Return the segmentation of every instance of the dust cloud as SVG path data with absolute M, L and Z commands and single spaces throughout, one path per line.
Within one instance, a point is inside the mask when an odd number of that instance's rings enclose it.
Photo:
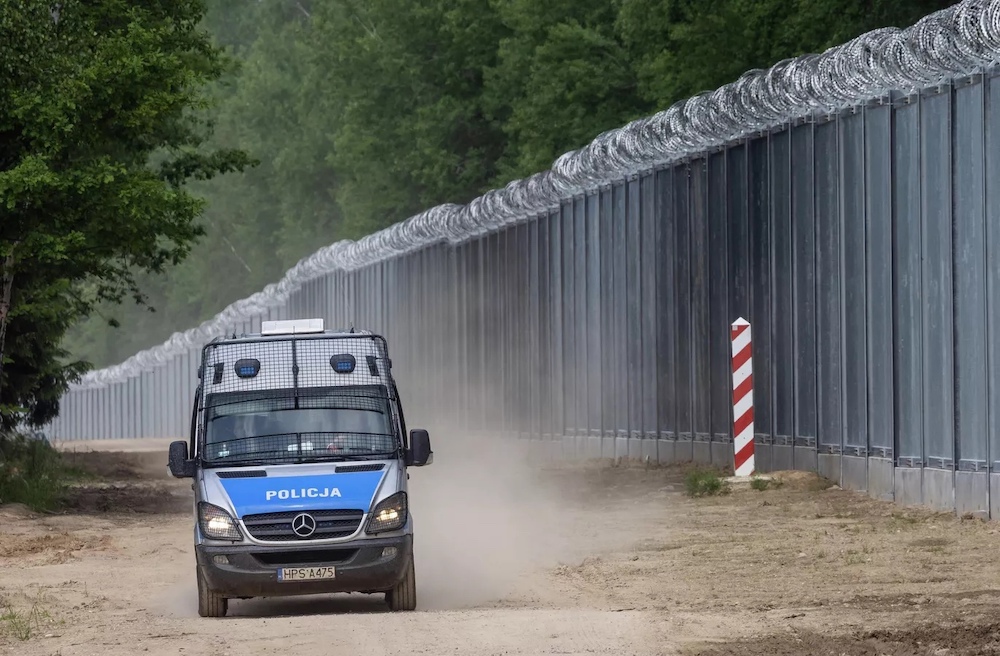
M 512 590 L 519 578 L 562 560 L 573 543 L 569 520 L 557 490 L 545 477 L 541 459 L 527 449 L 525 443 L 501 438 L 475 438 L 454 430 L 438 430 L 431 435 L 436 458 L 430 467 L 410 469 L 410 501 L 414 524 L 415 560 L 419 607 L 428 610 L 468 608 L 499 599 Z
M 475 399 L 486 403 L 509 404 L 511 390 L 489 373 L 472 376 L 456 351 L 435 363 L 426 380 L 404 375 L 400 391 L 410 427 L 425 426 L 430 430 L 435 459 L 431 467 L 409 468 L 410 505 L 414 524 L 415 565 L 419 608 L 426 610 L 460 609 L 495 602 L 514 589 L 522 578 L 538 574 L 541 568 L 559 563 L 574 542 L 571 518 L 560 497 L 558 486 L 544 471 L 545 459 L 527 442 L 497 435 L 475 436 L 445 419 L 450 411 Z M 467 304 L 466 311 L 478 317 L 491 310 L 475 279 L 461 277 L 451 281 Z M 429 316 L 448 316 L 453 311 L 450 296 L 441 294 L 428 299 L 421 310 Z M 515 408 L 515 412 L 528 412 L 529 408 Z M 461 388 L 454 381 L 463 381 Z
M 418 610 L 460 610 L 494 603 L 510 593 L 525 577 L 537 576 L 543 568 L 578 559 L 587 551 L 586 541 L 580 541 L 580 517 L 565 500 L 568 495 L 546 469 L 546 461 L 526 442 L 501 438 L 475 438 L 460 430 L 431 429 L 435 460 L 429 467 L 409 468 L 410 504 L 414 520 L 415 562 L 418 591 Z M 358 595 L 326 595 L 231 602 L 231 616 L 278 616 L 320 612 L 362 612 L 374 608 L 385 610 L 380 602 L 368 602 Z M 166 617 L 197 618 L 197 599 L 193 554 L 187 553 L 172 563 L 173 582 L 151 604 Z M 176 537 L 187 551 L 188 529 Z
M 150 603 L 151 607 L 164 616 L 168 617 L 189 619 L 198 618 L 197 610 L 198 596 L 195 574 L 194 560 L 193 555 L 190 559 L 185 558 L 185 564 L 190 563 L 190 567 L 186 569 L 182 577 L 178 571 L 180 581 L 171 585 L 153 597 Z

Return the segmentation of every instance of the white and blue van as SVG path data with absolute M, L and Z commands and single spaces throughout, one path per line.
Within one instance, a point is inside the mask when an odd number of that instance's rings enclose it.
M 199 610 L 201 617 L 225 617 L 229 599 L 342 592 L 383 593 L 391 610 L 414 610 L 416 603 L 412 523 L 407 496 L 408 467 L 429 465 L 434 459 L 427 430 L 407 431 L 384 337 L 366 332 L 324 330 L 322 319 L 262 322 L 261 333 L 215 339 L 203 348 L 189 441 L 172 442 L 169 451 L 169 469 L 176 478 L 193 478 L 195 512 L 194 533 Z

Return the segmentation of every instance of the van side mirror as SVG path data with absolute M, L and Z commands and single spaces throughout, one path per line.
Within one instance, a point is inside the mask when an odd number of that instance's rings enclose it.
M 410 433 L 409 465 L 416 466 L 423 466 L 432 464 L 433 460 L 433 454 L 428 431 L 423 429 L 412 429 Z
M 195 461 L 188 458 L 188 445 L 186 441 L 174 441 L 169 445 L 168 460 L 168 466 L 171 474 L 177 478 L 193 478 L 196 473 L 196 465 Z

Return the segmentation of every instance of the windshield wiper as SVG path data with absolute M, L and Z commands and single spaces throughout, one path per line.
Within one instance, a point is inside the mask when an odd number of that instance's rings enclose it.
M 328 455 L 302 458 L 297 462 L 306 463 L 341 461 L 361 461 L 377 459 L 384 459 L 392 457 L 394 454 L 377 454 L 332 454 Z
M 302 457 L 297 454 L 290 453 L 284 457 L 248 458 L 232 458 L 203 461 L 205 466 L 210 468 L 217 467 L 229 467 L 258 466 L 345 461 L 363 461 L 392 458 L 396 456 L 396 452 L 378 452 L 363 454 L 328 454 Z
M 203 460 L 205 467 L 227 467 L 250 466 L 261 466 L 269 464 L 275 464 L 270 459 L 252 458 L 254 459 L 244 458 L 239 458 L 228 460 Z

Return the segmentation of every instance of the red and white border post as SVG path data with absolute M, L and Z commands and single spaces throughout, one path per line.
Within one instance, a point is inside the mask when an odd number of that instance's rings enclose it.
M 749 477 L 755 473 L 754 462 L 754 425 L 752 351 L 751 326 L 745 319 L 740 318 L 731 325 L 733 389 L 734 457 L 734 473 L 736 477 Z

